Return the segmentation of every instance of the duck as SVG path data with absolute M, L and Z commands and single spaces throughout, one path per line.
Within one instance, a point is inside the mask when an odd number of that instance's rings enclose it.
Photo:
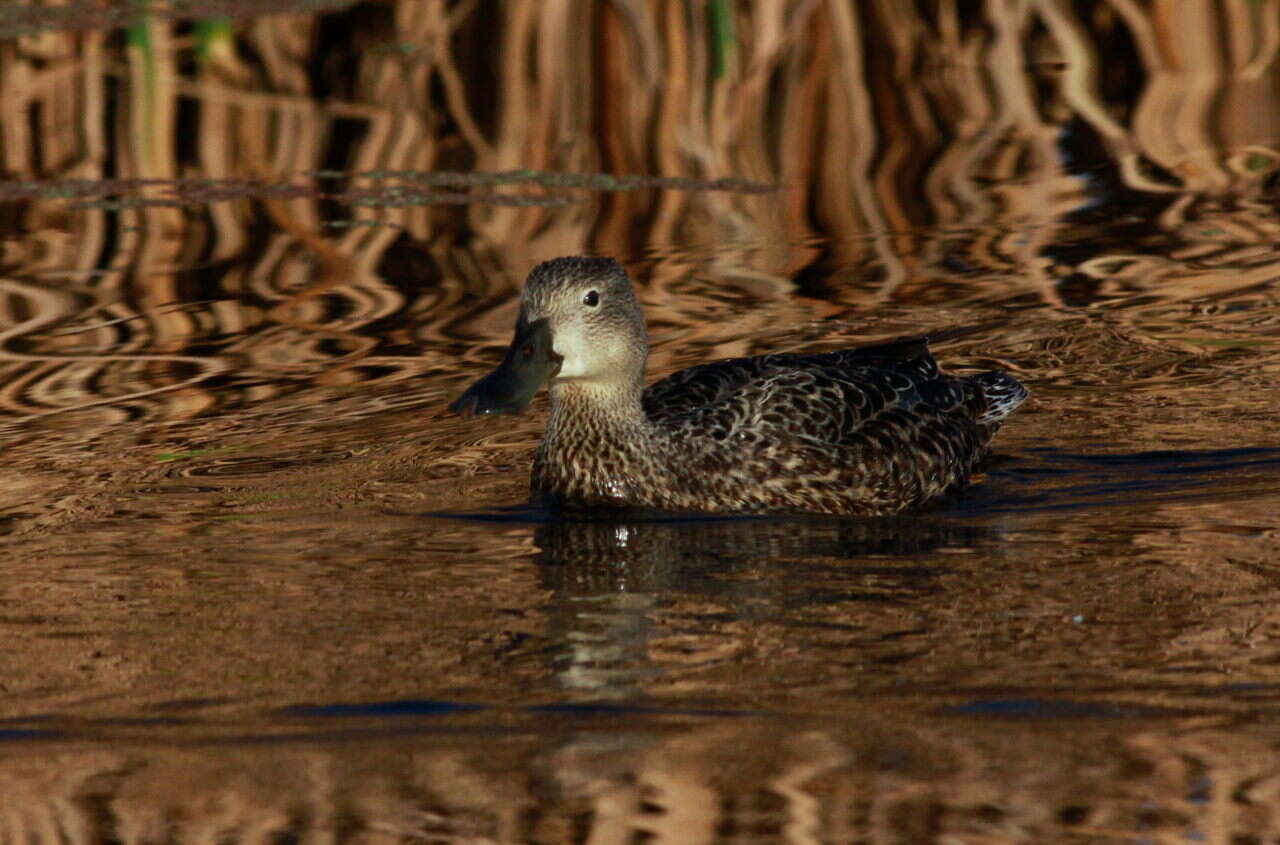
M 882 516 L 920 507 L 964 487 L 988 454 L 992 439 L 1006 418 L 1029 397 L 1029 390 L 1005 370 L 954 376 L 941 371 L 924 336 L 816 354 L 774 354 L 713 361 L 676 372 L 647 387 L 644 382 L 649 349 L 645 317 L 625 268 L 608 257 L 561 257 L 535 265 L 524 284 L 513 339 L 498 367 L 470 386 L 449 408 L 462 416 L 519 413 L 546 383 L 551 410 L 531 467 L 530 487 L 533 500 L 550 506 L 580 509 L 616 508 L 703 513 L 811 513 Z

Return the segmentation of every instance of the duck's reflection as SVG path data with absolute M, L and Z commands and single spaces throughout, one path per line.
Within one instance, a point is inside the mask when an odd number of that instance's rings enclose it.
M 540 525 L 535 534 L 544 583 L 552 592 L 551 608 L 556 671 L 562 685 L 595 700 L 642 699 L 652 683 L 676 670 L 696 671 L 696 667 L 735 660 L 759 627 L 794 631 L 799 643 L 826 606 L 847 608 L 850 602 L 899 603 L 916 601 L 939 590 L 938 576 L 946 571 L 945 559 L 932 553 L 945 547 L 972 547 L 984 541 L 990 529 L 919 516 L 874 520 L 794 518 L 668 520 L 636 518 L 562 520 Z M 820 623 L 828 627 L 844 623 L 834 619 Z

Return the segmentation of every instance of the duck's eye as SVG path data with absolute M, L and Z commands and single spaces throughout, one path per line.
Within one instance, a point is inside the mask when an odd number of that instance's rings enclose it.
M 583 304 L 589 307 L 594 307 L 598 305 L 600 297 L 596 290 L 590 290 L 584 295 Z

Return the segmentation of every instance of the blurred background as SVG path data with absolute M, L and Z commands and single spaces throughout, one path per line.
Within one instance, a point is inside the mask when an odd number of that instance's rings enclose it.
M 1280 3 L 1275 0 L 506 0 L 78 0 L 0 4 L 0 784 L 0 830 L 22 841 L 463 841 L 1280 842 L 1275 754 L 1280 744 L 1280 319 L 1277 315 L 1280 143 Z M 958 326 L 982 328 L 936 349 L 949 369 L 1008 368 L 1034 392 L 1001 433 L 995 462 L 962 499 L 906 521 L 635 519 L 566 524 L 525 506 L 528 463 L 546 415 L 544 402 L 519 419 L 457 420 L 444 407 L 506 347 L 523 278 L 535 262 L 566 254 L 614 255 L 630 269 L 650 322 L 650 378 L 718 357 L 843 346 Z
M 864 2 L 577 2 L 195 3 L 8 4 L 0 11 L 5 312 L 28 357 L 6 361 L 2 410 L 13 420 L 76 407 L 101 420 L 192 417 L 233 401 L 260 401 L 302 378 L 391 382 L 456 366 L 460 339 L 490 345 L 510 323 L 510 295 L 535 261 L 585 251 L 619 256 L 638 272 L 654 324 L 690 330 L 730 355 L 743 335 L 767 324 L 735 313 L 731 332 L 704 325 L 710 307 L 698 279 L 728 294 L 784 305 L 800 295 L 826 303 L 806 316 L 896 303 L 1042 305 L 1061 310 L 1148 296 L 1172 302 L 1252 287 L 1272 274 L 1277 11 L 1271 2 Z M 242 392 L 206 387 L 232 355 Z M 117 355 L 63 363 L 66 348 Z

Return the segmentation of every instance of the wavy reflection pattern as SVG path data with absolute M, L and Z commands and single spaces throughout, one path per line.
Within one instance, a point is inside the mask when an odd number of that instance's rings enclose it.
M 144 755 L 118 742 L 93 750 L 59 749 L 56 743 L 39 759 L 24 755 L 0 759 L 0 815 L 10 836 L 78 843 L 104 841 L 270 841 L 275 840 L 536 842 L 623 841 L 649 836 L 665 841 L 921 842 L 958 840 L 1006 843 L 1037 841 L 1268 841 L 1280 834 L 1274 803 L 1280 792 L 1268 744 L 1248 730 L 1205 727 L 1173 740 L 1080 721 L 1071 731 L 1050 732 L 1014 722 L 957 735 L 939 727 L 883 726 L 873 716 L 847 735 L 812 726 L 800 732 L 749 719 L 697 725 L 698 719 L 672 717 L 646 734 L 582 730 L 555 741 L 516 734 L 484 746 L 422 742 L 409 734 L 392 743 L 281 745 L 277 735 L 269 751 L 255 746 L 157 747 Z M 1020 741 L 1041 751 L 1030 757 L 1018 753 Z
M 730 9 L 727 4 L 523 3 L 430 3 L 273 5 L 258 10 L 189 3 L 179 17 L 165 6 L 140 19 L 133 4 L 86 4 L 74 27 L 66 22 L 77 4 L 31 5 L 0 23 L 0 144 L 0 201 L 8 232 L 0 258 L 0 410 L 11 423 L 73 412 L 81 428 L 135 420 L 176 421 L 259 402 L 310 386 L 397 382 L 423 373 L 451 376 L 489 359 L 511 320 L 513 290 L 532 261 L 587 250 L 621 256 L 637 269 L 654 326 L 658 369 L 681 363 L 662 341 L 679 333 L 684 357 L 741 355 L 773 327 L 895 303 L 1048 305 L 1055 309 L 1234 298 L 1275 279 L 1277 88 L 1277 0 L 1225 0 L 1221 4 L 988 2 L 966 12 L 954 1 L 922 9 L 892 0 L 861 3 L 774 0 Z M 1115 329 L 1155 345 L 1163 330 L 1158 312 L 1120 314 Z M 1275 303 L 1265 291 L 1246 310 Z M 1106 226 L 1090 215 L 1105 200 Z

